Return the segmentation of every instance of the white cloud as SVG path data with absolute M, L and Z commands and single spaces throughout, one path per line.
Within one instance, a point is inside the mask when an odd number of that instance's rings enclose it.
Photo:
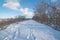
M 20 5 L 18 1 L 10 0 L 6 0 L 5 2 L 7 3 L 2 4 L 4 5 L 2 6 L 7 8 L 16 10 L 17 9 L 21 6 Z
M 33 17 L 34 13 L 29 10 L 31 9 L 27 8 L 21 8 L 20 11 L 21 12 L 30 17 Z
M 51 0 L 51 2 L 56 2 L 58 0 Z
M 21 8 L 21 6 L 19 2 L 17 1 L 19 0 L 5 0 L 5 4 L 4 2 L 3 7 L 10 8 L 8 9 L 16 10 L 23 13 L 24 14 L 29 17 L 33 17 L 34 13 L 33 15 L 33 11 L 32 13 L 29 8 Z M 19 8 L 21 9 L 18 9 Z

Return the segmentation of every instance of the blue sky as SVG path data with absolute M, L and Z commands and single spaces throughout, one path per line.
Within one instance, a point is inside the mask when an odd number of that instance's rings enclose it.
M 8 18 L 13 17 L 18 15 L 25 16 L 29 18 L 33 17 L 34 13 L 34 9 L 33 9 L 38 3 L 42 1 L 50 4 L 51 2 L 54 3 L 58 1 L 56 0 L 0 0 L 0 18 Z

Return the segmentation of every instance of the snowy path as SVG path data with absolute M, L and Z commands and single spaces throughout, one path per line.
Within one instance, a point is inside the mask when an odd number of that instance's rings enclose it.
M 6 29 L 2 31 L 0 31 L 0 40 L 60 40 L 60 32 L 53 29 L 46 25 L 36 22 L 32 20 L 28 20 L 30 21 L 26 21 L 17 23 L 11 25 Z

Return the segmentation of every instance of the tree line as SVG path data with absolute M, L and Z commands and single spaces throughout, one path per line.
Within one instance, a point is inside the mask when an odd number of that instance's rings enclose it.
M 18 16 L 14 18 L 12 18 L 2 19 L 2 21 L 0 21 L 0 30 L 7 28 L 8 26 L 5 25 L 11 25 L 9 24 L 20 22 L 28 19 L 25 18 L 25 16 Z M 5 28 L 5 26 L 6 26 L 6 27 Z
M 54 28 L 60 28 L 60 7 L 54 6 L 52 6 L 46 3 L 41 2 L 41 3 L 38 4 L 35 10 L 35 15 L 32 19 L 36 20 L 36 21 L 50 25 L 52 25 Z M 60 29 L 59 29 L 59 30 L 60 30 Z

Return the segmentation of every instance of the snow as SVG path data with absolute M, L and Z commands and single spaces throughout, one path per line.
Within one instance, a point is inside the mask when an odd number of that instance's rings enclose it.
M 9 27 L 7 29 L 0 31 L 0 40 L 60 40 L 60 32 L 55 30 L 48 26 L 37 22 L 32 20 L 29 20 L 27 21 L 16 23 L 9 25 Z

